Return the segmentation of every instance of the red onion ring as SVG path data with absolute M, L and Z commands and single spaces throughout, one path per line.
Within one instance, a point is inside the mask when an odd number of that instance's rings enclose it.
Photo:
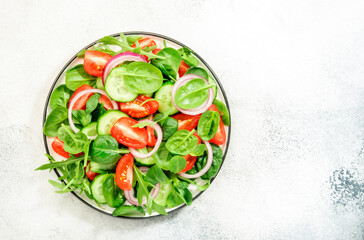
M 124 194 L 127 201 L 131 204 L 136 206 L 142 206 L 146 204 L 147 203 L 147 199 L 145 195 L 144 198 L 143 196 L 142 203 L 139 205 L 138 199 L 134 197 L 134 189 L 133 189 L 129 191 L 124 191 Z M 160 183 L 159 183 L 154 186 L 156 187 L 151 190 L 151 195 L 153 199 L 158 195 L 160 188 Z M 138 167 L 138 168 L 141 172 L 145 174 L 148 172 L 149 168 L 147 167 Z
M 207 100 L 200 106 L 196 108 L 190 109 L 183 109 L 177 106 L 174 99 L 176 91 L 182 86 L 186 84 L 188 82 L 193 79 L 199 78 L 205 80 L 206 84 L 210 84 L 207 80 L 200 76 L 195 74 L 187 74 L 177 80 L 172 89 L 172 102 L 173 104 L 179 111 L 188 115 L 197 115 L 202 113 L 206 111 L 211 105 L 213 101 L 214 97 L 214 93 L 212 88 L 209 88 L 208 91 L 209 95 Z
M 136 53 L 130 52 L 123 52 L 112 57 L 106 64 L 103 72 L 102 81 L 105 86 L 105 81 L 108 75 L 112 69 L 118 65 L 123 63 L 126 61 L 140 61 L 147 62 L 145 58 L 143 56 Z
M 75 103 L 80 97 L 87 93 L 98 93 L 103 95 L 107 97 L 111 102 L 115 110 L 118 110 L 118 106 L 116 102 L 110 99 L 106 92 L 102 90 L 98 89 L 88 89 L 78 93 L 72 100 L 70 103 L 68 111 L 68 118 L 71 129 L 76 133 L 80 130 L 75 127 L 75 126 L 72 119 L 72 110 Z M 94 139 L 97 137 L 95 136 L 90 136 L 92 137 L 88 137 L 88 139 Z
M 212 164 L 213 158 L 213 153 L 212 148 L 209 142 L 207 141 L 203 141 L 203 142 L 206 146 L 208 156 L 206 164 L 198 173 L 194 174 L 187 174 L 184 172 L 182 172 L 178 173 L 179 176 L 190 179 L 198 178 L 199 177 L 206 173 L 210 168 Z
M 153 155 L 158 149 L 162 141 L 163 135 L 162 130 L 158 123 L 153 124 L 155 125 L 149 125 L 156 131 L 157 135 L 157 141 L 153 149 L 153 150 L 148 153 L 144 154 L 139 152 L 134 148 L 129 147 L 130 152 L 136 157 L 139 158 L 147 158 Z M 142 120 L 138 123 L 145 122 L 154 123 L 153 121 L 149 120 Z

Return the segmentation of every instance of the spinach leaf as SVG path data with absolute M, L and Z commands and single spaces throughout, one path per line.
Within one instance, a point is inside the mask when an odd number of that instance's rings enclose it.
M 152 93 L 158 90 L 161 86 L 163 82 L 163 78 L 162 74 L 159 69 L 152 65 L 148 63 L 142 62 L 131 62 L 127 67 L 124 76 L 125 83 L 128 89 L 133 92 L 142 93 Z
M 104 173 L 112 171 L 115 172 L 115 169 L 117 164 L 119 160 L 120 159 L 116 159 L 115 162 L 113 162 L 109 164 L 102 164 L 92 161 L 90 162 L 89 166 L 91 171 L 97 173 Z
M 91 113 L 92 117 L 92 121 L 95 122 L 99 119 L 100 116 L 104 114 L 107 110 L 103 107 L 104 105 L 104 103 L 98 103 L 98 104 L 95 110 Z
M 84 150 L 85 145 L 88 143 L 88 139 L 86 135 L 82 132 L 74 133 L 70 127 L 63 124 L 62 124 L 60 129 L 58 131 L 58 136 L 64 143 L 64 150 L 72 154 L 75 154 L 83 152 Z
M 188 154 L 197 146 L 198 142 L 198 138 L 192 134 L 196 131 L 194 130 L 190 132 L 186 130 L 179 130 L 170 137 L 166 143 L 166 147 L 171 153 L 184 156 Z
M 91 114 L 87 114 L 85 110 L 72 110 L 72 115 L 83 125 L 81 126 L 86 126 L 91 123 L 92 117 L 92 115 Z
M 216 176 L 217 173 L 222 163 L 222 158 L 223 154 L 221 149 L 218 145 L 211 143 L 211 145 L 213 152 L 213 160 L 212 164 L 210 168 L 205 174 L 200 177 L 205 180 L 209 180 Z M 207 157 L 207 153 L 206 153 L 203 155 L 198 157 L 198 158 L 195 165 L 199 171 L 206 165 Z
M 87 85 L 91 85 L 95 84 L 96 80 L 96 77 L 89 75 L 85 70 L 83 66 L 83 64 L 79 64 L 70 69 L 69 68 L 66 72 L 65 77 L 66 86 L 73 91 L 74 91 L 79 87 L 86 84 Z
M 186 164 L 186 159 L 180 156 L 174 156 L 169 162 L 169 170 L 174 173 L 178 173 L 185 168 L 187 163 Z
M 206 70 L 200 67 L 192 67 L 187 70 L 185 74 L 194 74 L 200 76 L 205 79 L 208 80 L 209 76 L 209 75 Z
M 152 60 L 152 64 L 159 68 L 165 76 L 173 80 L 174 81 L 176 81 L 179 68 L 182 59 L 180 53 L 176 50 L 173 48 L 166 47 L 159 51 L 157 55 L 165 58 L 163 59 L 154 59 Z
M 217 112 L 208 110 L 202 114 L 199 120 L 197 128 L 198 135 L 199 135 L 201 139 L 207 141 L 213 138 L 217 131 L 219 127 L 220 120 L 219 113 Z
M 63 107 L 67 108 L 68 106 L 68 102 L 72 94 L 72 91 L 67 88 L 66 85 L 62 84 L 63 85 L 58 86 L 53 92 L 50 98 L 50 107 L 51 109 L 55 109 L 57 107 Z
M 206 150 L 206 145 L 204 144 L 198 144 L 190 153 L 191 156 L 201 156 Z
M 130 205 L 123 205 L 125 206 L 121 206 L 115 209 L 112 214 L 114 216 L 144 216 L 145 214 L 145 212 L 143 208 L 139 206 Z
M 193 56 L 192 52 L 189 48 L 185 47 L 178 49 L 178 51 L 180 54 L 182 58 L 185 62 L 185 63 L 191 67 L 196 67 L 199 63 L 199 62 L 195 56 Z
M 49 114 L 47 118 L 43 128 L 43 132 L 46 136 L 55 137 L 57 136 L 58 130 L 60 128 L 61 124 L 65 122 L 68 118 L 68 110 L 64 107 L 57 107 Z
M 168 195 L 170 194 L 173 188 L 171 181 L 166 182 L 168 183 L 160 183 L 160 189 L 158 193 L 158 194 L 154 200 L 155 200 L 155 202 L 164 207 L 166 206 L 166 203 Z
M 214 99 L 213 102 L 213 104 L 215 104 L 220 114 L 222 120 L 224 124 L 224 125 L 229 126 L 230 124 L 230 119 L 228 110 L 225 104 L 220 101 L 216 99 Z
M 162 125 L 163 139 L 163 141 L 167 141 L 178 129 L 178 121 L 171 117 L 167 117 L 169 118 L 166 118 Z
M 168 179 L 166 175 L 164 174 L 163 170 L 156 165 L 155 165 L 149 169 L 146 175 L 146 176 L 145 180 L 153 184 L 162 183 L 168 183 Z
M 129 151 L 125 149 L 118 149 L 118 142 L 112 136 L 108 135 L 100 135 L 96 137 L 96 139 L 92 142 L 91 147 L 90 155 L 91 157 L 93 162 L 96 162 L 102 164 L 109 164 L 113 163 L 121 158 L 121 153 L 128 153 Z
M 93 94 L 87 101 L 86 106 L 86 113 L 89 114 L 93 112 L 97 107 L 99 102 L 99 99 L 101 95 L 97 93 Z
M 113 208 L 117 208 L 121 206 L 125 201 L 126 200 L 122 193 L 120 189 L 116 184 L 115 179 L 115 175 L 113 174 L 111 174 L 107 176 L 105 180 L 102 184 L 102 191 L 106 201 L 109 206 Z
M 191 109 L 196 108 L 202 105 L 207 99 L 209 95 L 208 90 L 210 88 L 215 86 L 211 84 L 206 84 L 206 83 L 203 79 L 197 78 L 188 82 L 184 85 L 179 88 L 176 92 L 174 99 L 177 106 L 184 109 Z
M 169 195 L 166 202 L 168 207 L 172 208 L 184 203 L 188 205 L 192 204 L 192 196 L 191 192 L 187 189 L 188 185 L 184 182 L 180 181 L 176 175 L 174 174 L 170 175 L 173 185 L 173 189 L 171 193 Z
M 85 54 L 85 53 L 87 50 L 88 49 L 84 49 L 80 51 L 77 55 L 78 58 L 83 58 Z
M 169 170 L 169 162 L 172 157 L 172 155 L 168 150 L 165 145 L 165 142 L 162 142 L 156 153 L 153 154 L 153 157 L 157 166 L 165 170 Z

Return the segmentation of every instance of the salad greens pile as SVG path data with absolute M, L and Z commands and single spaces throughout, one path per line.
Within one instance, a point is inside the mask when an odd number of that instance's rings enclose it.
M 60 174 L 58 181 L 48 180 L 57 189 L 57 193 L 76 191 L 93 200 L 102 208 L 106 205 L 113 209 L 113 216 L 143 216 L 154 211 L 160 214 L 167 215 L 166 209 L 192 203 L 193 195 L 190 190 L 196 188 L 200 191 L 207 189 L 219 170 L 223 160 L 223 151 L 219 145 L 224 145 L 226 141 L 225 127 L 230 124 L 229 112 L 225 104 L 216 98 L 217 87 L 215 82 L 204 68 L 199 67 L 199 62 L 191 50 L 185 47 L 178 49 L 167 47 L 164 41 L 164 48 L 160 49 L 151 37 L 127 36 L 120 34 L 119 38 L 106 36 L 89 49 L 82 50 L 78 55 L 84 62 L 68 69 L 65 75 L 65 84 L 61 84 L 53 91 L 49 101 L 49 113 L 44 124 L 43 132 L 52 142 L 53 156 L 46 154 L 50 161 L 35 170 L 57 169 Z M 191 73 L 198 76 L 178 86 L 179 79 Z M 55 162 L 55 155 L 62 156 L 64 160 Z M 194 114 L 195 110 L 199 111 L 204 107 L 203 112 Z M 205 166 L 210 166 L 206 171 L 202 172 Z M 185 109 L 193 114 L 184 114 Z M 203 106 L 210 101 L 209 106 Z

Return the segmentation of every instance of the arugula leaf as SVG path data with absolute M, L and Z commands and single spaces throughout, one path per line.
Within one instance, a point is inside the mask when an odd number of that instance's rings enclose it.
M 185 47 L 178 49 L 178 51 L 180 54 L 182 58 L 182 60 L 184 60 L 186 64 L 190 66 L 190 67 L 194 67 L 198 66 L 199 62 L 195 56 L 193 56 L 192 52 L 189 48 Z

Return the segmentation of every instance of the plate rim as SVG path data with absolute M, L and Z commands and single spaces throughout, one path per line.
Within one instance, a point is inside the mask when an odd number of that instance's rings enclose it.
M 218 84 L 225 101 L 229 113 L 230 119 L 230 125 L 226 127 L 228 127 L 228 131 L 227 140 L 224 153 L 222 158 L 222 162 L 220 167 L 214 178 L 211 178 L 210 185 L 218 175 L 224 163 L 229 147 L 230 143 L 231 131 L 231 113 L 227 96 L 225 91 L 217 75 L 202 57 L 193 50 L 184 44 L 170 37 L 160 34 L 152 32 L 140 31 L 128 31 L 122 33 L 125 35 L 148 35 L 165 39 L 181 46 L 189 48 L 193 53 L 208 69 L 211 73 Z M 42 129 L 47 117 L 47 111 L 51 95 L 59 79 L 63 73 L 76 58 L 79 52 L 92 46 L 98 42 L 101 38 L 94 41 L 84 47 L 80 50 L 72 57 L 67 62 L 61 69 L 57 75 L 51 86 L 46 99 L 43 111 L 43 118 Z M 151 219 L 149 218 L 164 216 L 160 214 L 156 215 L 152 215 L 145 217 L 135 217 L 119 216 L 115 216 L 96 207 L 87 202 L 81 197 L 73 191 L 71 193 L 82 202 L 91 208 L 99 212 L 111 217 L 125 219 Z M 47 154 L 51 155 L 50 154 L 47 142 L 47 136 L 42 132 L 43 136 L 43 140 L 45 148 Z M 186 204 L 182 204 L 167 213 L 173 213 L 178 210 L 187 205 Z M 193 199 L 193 200 L 197 199 L 204 191 L 200 191 Z M 61 177 L 57 169 L 53 169 L 57 176 L 57 177 Z M 107 36 L 116 37 L 121 33 L 116 33 Z M 64 184 L 65 182 L 63 179 L 62 181 Z

